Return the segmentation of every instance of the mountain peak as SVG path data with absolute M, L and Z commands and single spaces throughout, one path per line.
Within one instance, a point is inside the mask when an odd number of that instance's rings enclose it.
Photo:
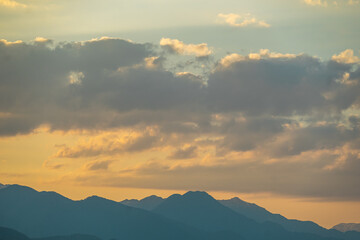
M 183 195 L 183 197 L 188 198 L 193 198 L 210 199 L 214 199 L 213 197 L 206 192 L 204 191 L 189 191 Z
M 228 200 L 224 200 L 222 201 L 226 201 L 231 204 L 238 204 L 250 206 L 254 206 L 259 207 L 256 204 L 247 202 L 237 197 L 234 197 Z
M 95 195 L 92 196 L 90 196 L 84 199 L 83 201 L 105 201 L 103 200 L 108 201 L 112 201 L 105 198 L 100 197 Z
M 151 195 L 151 196 L 146 197 L 140 200 L 141 201 L 143 201 L 146 200 L 144 201 L 149 200 L 163 200 L 163 198 L 155 195 Z
M 151 195 L 140 200 L 134 199 L 127 199 L 120 202 L 121 203 L 128 206 L 139 208 L 147 210 L 152 210 L 165 200 L 164 199 L 160 197 L 155 195 Z
M 21 191 L 34 192 L 38 192 L 34 189 L 29 187 L 16 184 L 12 184 L 14 185 L 2 185 L 2 187 L 0 187 L 1 188 L 6 189 L 12 191 Z

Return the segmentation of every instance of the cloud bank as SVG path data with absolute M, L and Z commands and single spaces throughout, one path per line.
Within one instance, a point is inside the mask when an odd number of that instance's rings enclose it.
M 87 140 L 76 144 L 59 146 L 48 166 L 57 166 L 54 171 L 63 165 L 55 163 L 65 158 L 70 162 L 80 158 L 90 159 L 81 170 L 65 176 L 71 180 L 83 184 L 124 187 L 175 189 L 196 189 L 247 192 L 271 192 L 277 194 L 338 199 L 360 199 L 358 184 L 360 173 L 360 71 L 356 54 L 351 50 L 336 54 L 328 61 L 304 54 L 279 53 L 263 50 L 248 55 L 230 54 L 218 60 L 206 77 L 197 77 L 190 73 L 175 74 L 163 67 L 162 63 L 167 61 L 168 50 L 159 54 L 159 46 L 148 44 L 139 44 L 115 38 L 103 38 L 80 42 L 65 42 L 56 44 L 43 38 L 29 43 L 0 40 L 0 135 L 4 137 L 31 133 L 44 125 L 51 131 L 61 131 L 82 130 L 94 133 Z M 160 45 L 174 47 L 175 51 L 192 53 L 195 64 L 205 64 L 199 57 L 211 50 L 197 45 L 185 44 L 171 39 Z M 142 153 L 151 157 L 126 166 L 119 166 L 118 159 Z

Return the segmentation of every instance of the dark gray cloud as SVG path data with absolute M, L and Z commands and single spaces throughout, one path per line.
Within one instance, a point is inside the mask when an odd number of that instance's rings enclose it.
M 346 65 L 333 62 L 323 62 L 316 58 L 304 55 L 301 55 L 293 58 L 275 58 L 255 60 L 250 59 L 236 62 L 225 68 L 220 68 L 210 76 L 208 83 L 208 99 L 211 101 L 213 109 L 218 112 L 231 111 L 239 111 L 244 112 L 250 115 L 262 115 L 266 114 L 275 115 L 290 116 L 296 114 L 308 114 L 313 111 L 328 112 L 335 110 L 340 110 L 348 108 L 358 97 L 351 94 L 347 101 L 340 101 L 345 91 L 350 93 L 354 91 L 351 86 L 340 83 L 336 80 L 342 78 L 343 74 L 351 69 L 351 65 Z M 357 85 L 355 88 L 359 90 Z

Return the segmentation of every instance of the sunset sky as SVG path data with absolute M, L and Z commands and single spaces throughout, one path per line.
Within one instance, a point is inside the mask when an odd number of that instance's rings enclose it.
M 190 190 L 204 190 L 219 199 L 237 196 L 290 218 L 314 221 L 327 228 L 342 222 L 360 222 L 360 0 L 254 0 L 250 1 L 236 0 L 122 0 L 0 0 L 0 183 L 26 185 L 42 191 L 55 191 L 73 199 L 81 199 L 93 194 L 119 201 L 128 198 L 141 198 L 154 194 L 164 197 Z

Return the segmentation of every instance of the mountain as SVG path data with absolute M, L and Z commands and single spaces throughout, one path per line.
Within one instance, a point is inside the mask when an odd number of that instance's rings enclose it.
M 31 240 L 28 237 L 21 233 L 15 230 L 3 227 L 0 227 L 0 240 Z
M 98 238 L 90 235 L 76 234 L 68 236 L 58 236 L 43 238 L 31 239 L 29 238 L 25 235 L 15 230 L 8 228 L 0 227 L 0 240 L 102 240 Z
M 31 240 L 102 240 L 99 238 L 94 236 L 83 234 L 72 234 L 74 235 L 64 236 L 57 236 L 42 238 L 37 238 Z
M 238 213 L 243 215 L 260 223 L 271 222 L 276 223 L 280 225 L 285 229 L 292 232 L 296 232 L 311 233 L 326 237 L 332 237 L 342 239 L 350 239 L 354 240 L 356 239 L 360 239 L 360 235 L 355 234 L 349 235 L 351 234 L 343 234 L 338 231 L 326 229 L 313 222 L 309 221 L 303 221 L 288 219 L 279 214 L 274 214 L 259 206 L 255 204 L 246 202 L 236 197 L 228 200 L 218 200 L 221 204 L 233 210 Z
M 332 229 L 335 229 L 342 232 L 352 231 L 356 231 L 360 232 L 360 223 L 340 223 L 340 224 L 333 226 Z
M 286 218 L 279 214 L 274 214 L 259 206 L 255 204 L 246 202 L 236 197 L 229 200 L 218 200 L 221 204 L 243 215 L 260 223 L 266 222 L 268 221 L 273 222 L 279 224 L 286 229 L 290 231 L 297 232 L 317 233 L 316 234 L 322 233 L 327 235 L 327 229 L 323 228 L 315 223 L 310 221 L 305 221 L 291 220 Z
M 238 235 L 245 239 L 255 240 L 260 239 L 264 240 L 269 239 L 279 240 L 286 239 L 297 239 L 301 240 L 306 239 L 326 239 L 312 234 L 293 233 L 287 231 L 277 224 L 268 222 L 261 224 L 240 214 L 221 204 L 211 196 L 205 192 L 189 192 L 183 195 L 175 194 L 166 199 L 158 206 L 153 211 L 153 212 L 196 228 L 206 231 L 222 231 L 228 233 L 233 233 Z
M 95 196 L 79 201 L 73 201 L 58 194 L 53 192 L 38 192 L 33 189 L 27 187 L 16 185 L 11 185 L 0 190 L 0 226 L 12 228 L 17 230 L 32 238 L 38 238 L 52 236 L 79 234 L 88 234 L 96 236 L 106 240 L 111 239 L 125 239 L 129 240 L 152 239 L 172 239 L 176 240 L 185 239 L 206 239 L 201 231 L 195 229 L 165 218 L 156 214 L 140 209 L 130 207 L 119 203 Z
M 140 200 L 134 199 L 129 200 L 127 199 L 120 202 L 121 203 L 128 206 L 139 208 L 147 210 L 152 210 L 165 200 L 164 199 L 160 197 L 153 195 L 148 197 L 147 197 Z
M 333 240 L 337 239 L 356 240 L 360 239 L 357 232 L 342 233 L 336 230 L 328 230 L 337 234 L 338 238 L 320 236 L 310 233 L 297 233 L 286 230 L 279 224 L 270 221 L 258 222 L 245 215 L 231 209 L 225 206 L 205 192 L 189 192 L 183 195 L 175 194 L 166 199 L 154 196 L 138 201 L 126 200 L 135 203 L 143 208 L 154 209 L 150 211 L 125 205 L 121 203 L 95 196 L 78 201 L 74 201 L 54 192 L 40 192 L 28 187 L 16 185 L 8 185 L 0 190 L 0 226 L 14 229 L 26 235 L 24 239 L 13 239 L 17 240 L 27 240 L 26 236 L 34 240 L 74 240 L 122 239 L 131 240 L 184 240 L 289 240 Z M 258 218 L 267 210 L 243 202 L 241 204 L 250 206 L 258 211 Z M 271 212 L 266 214 L 271 216 Z M 237 201 L 233 199 L 233 203 Z

